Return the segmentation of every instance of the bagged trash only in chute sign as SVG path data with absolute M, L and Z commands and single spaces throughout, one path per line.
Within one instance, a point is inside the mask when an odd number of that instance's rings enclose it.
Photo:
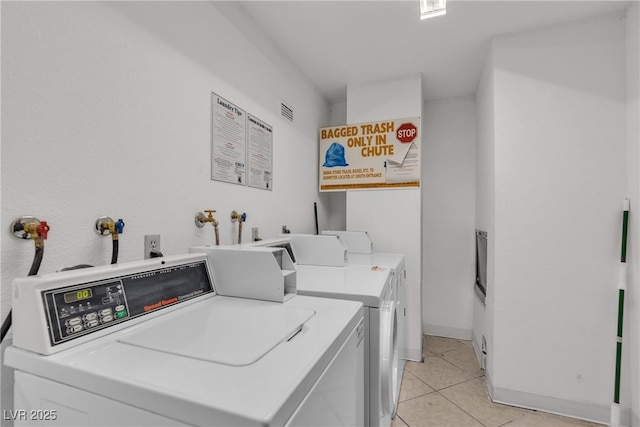
M 320 129 L 319 154 L 319 183 L 320 191 L 341 191 L 346 189 L 412 187 L 420 187 L 420 117 L 328 127 Z

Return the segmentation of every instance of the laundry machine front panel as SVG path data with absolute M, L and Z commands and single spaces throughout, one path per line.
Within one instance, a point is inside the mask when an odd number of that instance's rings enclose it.
M 135 324 L 162 313 L 171 311 L 179 305 L 188 304 L 215 294 L 205 255 L 196 254 L 135 262 L 124 265 L 114 265 L 14 279 L 13 284 L 12 302 L 14 346 L 42 354 L 52 354 L 73 347 Z

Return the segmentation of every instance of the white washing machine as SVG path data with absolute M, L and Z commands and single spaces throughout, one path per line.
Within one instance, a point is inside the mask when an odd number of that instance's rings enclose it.
M 364 305 L 365 345 L 365 424 L 369 426 L 389 426 L 395 413 L 400 380 L 398 373 L 398 337 L 395 287 L 389 268 L 358 265 L 346 267 L 328 267 L 297 264 L 297 294 L 343 300 L 361 301 Z
M 360 302 L 295 296 L 282 303 L 216 295 L 204 254 L 195 254 L 15 279 L 13 300 L 14 345 L 6 350 L 5 363 L 15 369 L 15 403 L 11 415 L 17 425 L 261 425 L 363 425 L 362 367 L 364 352 L 363 308 Z
M 402 365 L 400 369 L 402 372 L 404 365 L 404 361 L 408 359 L 407 334 L 408 323 L 407 310 L 407 300 L 405 257 L 403 254 L 376 252 L 373 244 L 367 232 L 363 231 L 359 231 L 325 230 L 320 233 L 324 235 L 337 235 L 341 238 L 346 247 L 347 255 L 345 259 L 345 265 L 359 265 L 382 266 L 391 268 L 391 273 L 396 281 L 397 291 L 398 316 L 399 322 L 398 326 L 400 341 L 399 347 L 400 355 L 400 361 Z
M 381 252 L 375 252 L 370 254 L 363 254 L 349 253 L 346 265 L 363 265 L 387 267 L 391 269 L 391 273 L 397 290 L 397 296 L 396 300 L 398 313 L 398 350 L 400 355 L 398 368 L 400 377 L 402 377 L 405 361 L 409 359 L 409 355 L 407 331 L 408 327 L 407 302 L 407 272 L 405 268 L 404 255 Z
M 404 256 L 395 254 L 371 254 L 372 244 L 365 232 L 349 232 L 344 240 L 340 232 L 326 232 L 329 236 L 307 235 L 283 235 L 279 237 L 253 242 L 247 242 L 233 247 L 250 250 L 257 247 L 285 248 L 296 265 L 298 294 L 362 301 L 365 306 L 365 322 L 368 340 L 365 357 L 365 418 L 367 426 L 388 425 L 396 413 L 405 361 L 402 356 L 406 333 L 406 309 Z M 361 253 L 353 254 L 348 252 L 354 248 Z M 372 261 L 381 261 L 378 266 Z M 378 271 L 373 276 L 369 273 L 373 271 Z M 335 235 L 341 235 L 336 241 Z
M 399 356 L 397 362 L 397 374 L 399 379 L 395 390 L 394 409 L 393 415 L 395 416 L 405 364 L 408 359 L 408 340 L 407 336 L 408 320 L 406 294 L 407 294 L 406 283 L 405 256 L 401 254 L 383 253 L 361 254 L 349 253 L 347 265 L 381 266 L 390 269 L 390 273 L 396 293 L 397 328 L 398 342 L 398 350 Z

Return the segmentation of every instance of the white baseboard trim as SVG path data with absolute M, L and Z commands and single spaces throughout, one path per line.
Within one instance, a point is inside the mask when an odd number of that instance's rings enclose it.
M 471 341 L 478 364 L 482 369 L 482 343 L 478 342 L 475 335 L 473 335 Z
M 484 374 L 485 374 L 485 379 L 489 396 L 490 399 L 495 402 L 494 398 L 494 394 L 493 383 L 491 372 L 488 371 L 490 370 L 486 370 Z
M 465 329 L 434 325 L 423 325 L 424 333 L 426 335 L 436 336 L 450 338 L 465 340 L 472 340 L 473 333 L 472 329 Z
M 489 375 L 487 373 L 487 385 L 491 399 L 496 403 L 500 403 L 523 408 L 537 410 L 563 416 L 580 419 L 596 423 L 609 424 L 610 420 L 610 404 L 604 405 L 600 405 L 592 403 L 575 401 L 540 395 L 498 387 L 494 387 Z M 631 411 L 627 408 L 622 408 L 621 419 L 621 425 L 626 426 L 639 424 L 630 424 L 631 420 Z

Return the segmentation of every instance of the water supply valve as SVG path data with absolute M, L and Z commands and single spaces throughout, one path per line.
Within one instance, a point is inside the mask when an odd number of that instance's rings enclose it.
M 42 247 L 48 236 L 48 232 L 50 228 L 46 221 L 41 221 L 37 218 L 32 216 L 24 216 L 12 222 L 11 231 L 17 238 L 24 239 L 33 239 L 36 247 Z
M 238 221 L 238 238 L 237 243 L 240 244 L 242 240 L 242 223 L 246 221 L 247 216 L 246 213 L 239 214 L 237 211 L 233 210 L 231 214 L 231 221 L 232 223 Z
M 198 212 L 195 217 L 195 224 L 198 228 L 202 228 L 207 222 L 211 222 L 214 228 L 215 238 L 215 244 L 218 245 L 220 244 L 219 233 L 218 225 L 219 225 L 218 221 L 213 217 L 213 213 L 217 210 L 204 210 L 208 214 L 205 216 L 203 212 Z
M 101 236 L 105 236 L 111 234 L 114 240 L 118 238 L 118 234 L 122 234 L 125 225 L 124 220 L 120 219 L 116 222 L 113 221 L 113 219 L 107 216 L 101 216 L 96 220 L 95 225 L 95 229 L 96 233 Z
M 217 211 L 215 210 L 204 210 L 208 214 L 206 215 L 202 212 L 198 212 L 195 217 L 195 224 L 198 228 L 202 228 L 207 222 L 211 222 L 214 226 L 218 226 L 218 221 L 213 217 L 213 213 Z
M 247 215 L 246 214 L 246 213 L 239 214 L 237 211 L 233 210 L 231 214 L 231 221 L 232 223 L 237 221 L 235 220 L 237 220 L 241 222 L 246 222 Z

